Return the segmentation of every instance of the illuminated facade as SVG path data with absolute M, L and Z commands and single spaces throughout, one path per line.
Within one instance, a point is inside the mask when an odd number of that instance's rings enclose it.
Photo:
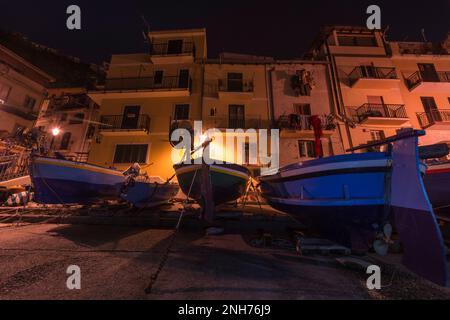
M 336 122 L 332 114 L 332 106 L 330 94 L 330 85 L 327 73 L 327 65 L 322 62 L 298 61 L 292 60 L 290 61 L 278 61 L 268 67 L 268 74 L 271 105 L 274 121 L 274 126 L 280 129 L 280 165 L 285 165 L 318 157 L 316 146 L 316 141 L 312 121 L 314 116 L 319 118 L 322 131 L 320 141 L 323 156 L 328 156 L 343 153 L 343 149 Z
M 203 127 L 207 129 L 215 128 L 221 131 L 222 141 L 218 139 L 211 144 L 211 157 L 225 161 L 243 164 L 257 174 L 261 166 L 265 164 L 260 157 L 255 155 L 259 152 L 259 129 L 265 129 L 270 131 L 271 125 L 268 104 L 268 96 L 266 70 L 266 63 L 268 58 L 238 54 L 222 53 L 218 60 L 208 59 L 204 65 L 204 85 L 202 111 Z M 227 129 L 241 130 L 235 133 L 226 133 Z M 251 159 L 251 150 L 254 150 L 254 160 Z
M 150 32 L 148 36 L 151 44 L 149 53 L 116 55 L 112 56 L 104 86 L 87 93 L 100 107 L 98 120 L 100 123 L 95 142 L 92 146 L 89 156 L 89 162 L 103 166 L 125 169 L 135 162 L 140 163 L 149 174 L 169 178 L 174 172 L 171 159 L 172 146 L 169 142 L 169 131 L 178 126 L 191 126 L 193 120 L 201 120 L 202 65 L 196 62 L 206 58 L 206 32 L 204 29 L 182 30 Z

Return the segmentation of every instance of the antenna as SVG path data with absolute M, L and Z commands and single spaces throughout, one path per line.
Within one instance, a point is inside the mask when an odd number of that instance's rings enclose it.
M 149 47 L 149 51 L 150 51 L 152 46 L 151 39 L 149 36 L 150 28 L 150 26 L 147 20 L 143 14 L 141 14 L 141 18 L 144 26 L 144 31 L 143 29 L 142 34 L 144 38 L 144 40 Z
M 421 30 L 421 34 L 424 42 L 428 42 L 425 34 L 425 30 L 423 27 Z

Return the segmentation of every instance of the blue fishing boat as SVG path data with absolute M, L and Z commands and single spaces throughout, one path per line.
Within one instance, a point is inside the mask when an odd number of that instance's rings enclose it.
M 440 162 L 432 164 L 429 164 L 425 175 L 423 179 L 431 202 L 436 211 L 443 212 L 450 212 L 450 162 Z
M 128 183 L 127 186 L 122 189 L 121 198 L 131 203 L 136 207 L 140 208 L 156 206 L 162 204 L 167 203 L 176 196 L 179 190 L 179 185 L 168 181 L 165 181 L 159 177 L 151 176 L 152 177 L 143 176 L 135 177 L 132 182 Z
M 289 214 L 325 237 L 358 251 L 367 250 L 373 246 L 380 252 L 386 251 L 392 222 L 398 232 L 404 248 L 403 262 L 408 268 L 430 280 L 441 285 L 447 285 L 447 265 L 443 239 L 422 180 L 424 167 L 419 160 L 418 151 L 418 136 L 425 133 L 421 131 L 401 130 L 398 135 L 379 142 L 361 146 L 349 151 L 385 144 L 389 145 L 388 152 L 383 152 L 339 155 L 286 166 L 273 175 L 259 177 L 262 195 L 272 207 Z
M 115 200 L 120 199 L 121 189 L 125 181 L 123 173 L 117 170 L 105 168 L 91 164 L 74 162 L 66 160 L 43 157 L 33 157 L 31 161 L 30 171 L 30 175 L 34 190 L 34 201 L 45 204 L 91 204 L 106 200 Z
M 227 163 L 222 163 L 215 161 L 218 163 L 209 165 L 214 204 L 219 205 L 227 202 L 236 200 L 242 196 L 243 196 L 247 188 L 247 184 L 251 176 L 250 171 L 246 168 L 237 164 Z M 196 164 L 195 163 L 189 164 L 182 163 L 174 165 L 175 172 L 182 191 L 191 198 L 201 202 L 201 178 L 202 164 Z

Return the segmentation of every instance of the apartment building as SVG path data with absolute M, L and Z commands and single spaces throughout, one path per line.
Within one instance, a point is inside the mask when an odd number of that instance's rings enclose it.
M 274 60 L 270 58 L 230 53 L 221 53 L 218 59 L 208 59 L 204 65 L 204 82 L 202 115 L 204 130 L 215 128 L 220 131 L 219 136 L 222 138 L 214 140 L 211 146 L 211 157 L 219 160 L 243 164 L 258 175 L 260 167 L 265 163 L 257 155 L 253 162 L 250 155 L 253 149 L 255 154 L 259 153 L 259 129 L 268 129 L 268 139 L 270 139 L 270 116 L 268 106 L 268 98 L 266 68 L 266 62 Z M 269 151 L 271 143 L 266 141 Z M 236 131 L 231 133 L 227 128 Z
M 35 125 L 46 135 L 46 149 L 51 153 L 58 153 L 68 159 L 80 162 L 86 162 L 89 152 L 91 146 L 94 141 L 96 122 L 99 106 L 88 96 L 86 88 L 63 88 L 59 89 L 49 89 L 49 97 L 45 99 L 39 115 Z
M 88 92 L 89 97 L 99 105 L 99 128 L 89 156 L 89 162 L 103 166 L 124 169 L 138 161 L 149 174 L 160 175 L 163 179 L 170 177 L 173 173 L 171 157 L 172 147 L 169 141 L 169 134 L 172 129 L 179 127 L 191 127 L 193 120 L 201 120 L 202 84 L 203 70 L 198 61 L 206 58 L 207 53 L 205 29 L 157 31 L 148 33 L 150 45 L 149 52 L 137 54 L 126 54 L 112 55 L 104 86 Z
M 391 59 L 394 66 L 402 78 L 401 93 L 413 126 L 417 128 L 421 128 L 426 130 L 426 135 L 420 138 L 420 143 L 426 145 L 444 142 L 450 144 L 450 32 L 446 40 L 440 43 L 422 42 L 403 42 L 393 41 L 388 43 L 391 49 Z
M 323 29 L 313 45 L 310 55 L 316 59 L 323 59 L 329 63 L 329 72 L 336 114 L 340 120 L 338 123 L 345 149 L 389 136 L 394 135 L 398 128 L 413 126 L 402 93 L 403 82 L 391 58 L 389 48 L 385 42 L 381 31 L 371 30 L 361 27 L 339 26 L 331 26 Z
M 47 94 L 46 88 L 54 79 L 49 75 L 4 46 L 0 45 L 0 137 L 15 133 L 20 128 L 32 128 L 37 118 L 42 102 Z
M 333 115 L 332 99 L 326 63 L 296 60 L 278 61 L 268 66 L 268 74 L 270 95 L 274 126 L 280 130 L 280 166 L 316 158 L 320 156 L 329 156 L 343 153 L 343 149 L 337 126 L 337 122 Z M 320 131 L 320 137 L 316 137 L 313 125 L 313 121 L 319 121 Z
M 449 141 L 448 121 L 450 120 L 449 115 L 450 70 L 449 39 L 437 44 L 426 42 L 410 42 L 388 41 L 382 30 L 369 30 L 363 27 L 339 26 L 324 27 L 306 57 L 326 61 L 329 65 L 329 74 L 332 81 L 332 91 L 336 113 L 345 148 L 355 146 L 393 135 L 399 127 L 410 127 L 426 130 L 426 136 L 420 138 L 419 143 L 423 145 Z

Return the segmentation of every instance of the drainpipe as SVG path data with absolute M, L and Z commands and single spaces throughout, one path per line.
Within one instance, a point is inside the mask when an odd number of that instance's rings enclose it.
M 265 71 L 266 69 L 265 75 L 266 85 L 268 89 L 267 91 L 268 97 L 268 102 L 269 106 L 268 111 L 269 120 L 271 128 L 275 128 L 275 115 L 274 110 L 273 91 L 273 87 L 272 72 L 274 69 L 274 67 L 267 68 L 267 65 L 265 65 Z
M 329 72 L 330 70 L 332 82 L 331 80 L 333 90 L 336 100 L 337 111 L 339 115 L 343 116 L 345 120 L 347 119 L 345 107 L 343 104 L 342 91 L 341 93 L 336 64 L 334 56 L 330 52 L 328 43 L 325 40 L 325 44 L 327 53 L 327 59 L 329 63 L 330 67 Z M 353 143 L 352 138 L 350 133 L 350 129 L 347 121 L 344 121 L 345 128 L 346 133 L 349 143 L 350 148 L 353 148 Z M 342 132 L 339 130 L 340 134 Z M 342 139 L 342 133 L 341 136 Z

